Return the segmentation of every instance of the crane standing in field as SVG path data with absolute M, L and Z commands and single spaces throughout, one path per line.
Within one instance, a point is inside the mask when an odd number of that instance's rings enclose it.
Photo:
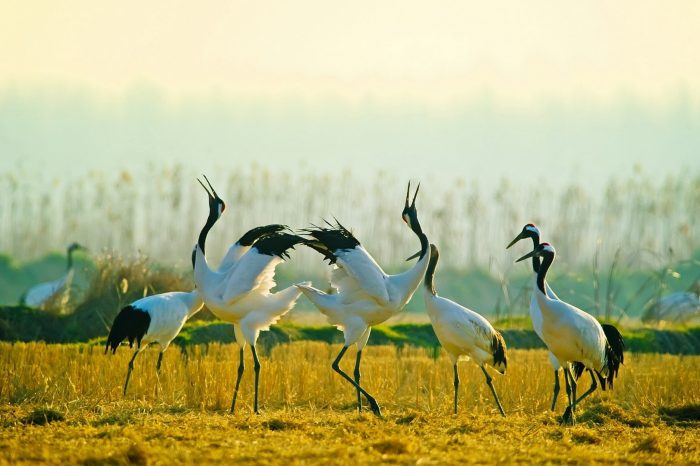
M 160 351 L 156 366 L 156 374 L 159 374 L 164 353 L 172 341 L 179 333 L 186 322 L 190 318 L 202 308 L 204 302 L 196 289 L 190 292 L 170 292 L 144 297 L 123 308 L 116 317 L 111 328 L 106 344 L 105 353 L 111 348 L 113 355 L 123 339 L 128 339 L 130 348 L 136 342 L 137 347 L 129 363 L 123 392 L 125 396 L 136 357 L 151 343 L 157 342 L 160 346 Z
M 218 271 L 211 270 L 204 254 L 207 234 L 226 207 L 207 180 L 211 192 L 202 184 L 209 198 L 210 212 L 206 222 L 201 231 L 193 253 L 195 271 L 194 279 L 206 305 L 217 318 L 233 323 L 236 340 L 240 347 L 240 359 L 230 412 L 234 412 L 241 378 L 244 371 L 244 351 L 246 344 L 250 345 L 254 361 L 255 381 L 254 412 L 258 413 L 258 395 L 260 364 L 256 349 L 256 344 L 260 331 L 266 330 L 293 307 L 301 293 L 294 285 L 275 293 L 270 292 L 276 285 L 274 278 L 276 266 L 288 258 L 288 251 L 306 240 L 298 235 L 282 232 L 279 224 L 251 230 L 231 248 Z
M 598 321 L 589 314 L 563 301 L 550 298 L 546 293 L 546 275 L 556 255 L 555 248 L 548 243 L 541 243 L 534 250 L 518 259 L 517 262 L 533 257 L 541 257 L 542 261 L 537 274 L 537 284 L 536 299 L 542 315 L 542 338 L 548 348 L 562 365 L 569 398 L 569 405 L 563 417 L 564 422 L 575 423 L 575 409 L 578 402 L 594 390 L 594 386 L 577 401 L 576 395 L 576 381 L 570 370 L 570 363 L 579 362 L 597 375 L 604 389 L 608 385 L 612 388 L 613 382 L 618 373 L 622 354 L 616 354 Z M 623 343 L 620 335 L 620 341 L 612 344 Z
M 362 351 L 368 340 L 372 326 L 380 324 L 401 311 L 410 300 L 424 276 L 428 265 L 429 242 L 420 225 L 415 204 L 420 184 L 409 207 L 410 182 L 409 182 L 402 218 L 421 241 L 418 263 L 408 271 L 395 275 L 387 275 L 353 235 L 337 221 L 335 226 L 329 224 L 330 228 L 315 227 L 305 230 L 313 239 L 305 244 L 324 255 L 334 267 L 331 276 L 331 284 L 338 292 L 330 295 L 308 285 L 296 285 L 304 294 L 344 335 L 344 345 L 331 367 L 356 388 L 359 412 L 362 408 L 361 394 L 366 397 L 374 414 L 381 416 L 381 411 L 376 399 L 360 386 L 360 366 Z M 351 344 L 356 344 L 358 350 L 355 363 L 354 380 L 339 368 L 339 364 Z
M 532 265 L 534 273 L 533 288 L 530 304 L 530 314 L 534 329 L 537 335 L 544 341 L 542 334 L 543 317 L 537 298 L 538 287 L 537 280 L 541 259 L 537 256 L 532 256 Z M 624 363 L 624 342 L 618 329 L 610 324 L 601 324 L 607 339 L 620 362 Z M 508 244 L 506 250 L 521 240 L 529 238 L 533 241 L 533 250 L 540 244 L 540 231 L 533 223 L 527 223 L 519 234 Z M 559 373 L 562 366 L 553 353 L 549 350 L 548 357 L 554 371 L 554 384 L 551 410 L 555 410 L 558 394 L 560 390 Z M 592 383 L 588 391 L 581 396 L 577 402 L 582 400 L 597 389 L 597 382 L 593 370 L 588 370 L 591 377 Z M 585 367 L 579 362 L 572 363 L 574 379 L 578 380 Z M 560 300 L 546 281 L 544 284 L 547 296 L 553 300 Z M 605 385 L 601 384 L 604 390 Z
M 457 364 L 460 356 L 471 358 L 479 365 L 486 378 L 486 382 L 493 394 L 498 409 L 503 417 L 506 416 L 492 382 L 492 378 L 486 370 L 488 364 L 501 374 L 505 374 L 507 365 L 507 351 L 505 342 L 502 336 L 483 316 L 448 299 L 438 296 L 435 286 L 434 276 L 439 256 L 439 251 L 435 245 L 431 244 L 430 260 L 425 276 L 425 284 L 426 290 L 424 294 L 425 306 L 435 332 L 441 344 L 448 354 L 452 363 L 454 371 L 454 413 L 457 414 L 459 380 Z
M 42 308 L 65 291 L 71 285 L 74 275 L 73 252 L 86 249 L 78 243 L 71 243 L 67 249 L 67 264 L 66 273 L 60 278 L 56 280 L 35 285 L 30 288 L 21 296 L 19 304 L 35 308 Z

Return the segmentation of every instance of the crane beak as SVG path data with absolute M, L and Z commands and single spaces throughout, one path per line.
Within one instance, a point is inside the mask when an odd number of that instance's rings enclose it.
M 215 198 L 209 190 L 199 178 L 196 179 L 206 192 L 210 200 L 215 199 Z
M 411 261 L 411 260 L 416 258 L 420 256 L 421 252 L 422 251 L 418 251 L 418 252 L 407 258 L 406 261 Z
M 523 256 L 515 261 L 516 263 L 532 257 L 535 256 L 537 251 L 535 250 L 534 250 L 529 253 Z
M 522 233 L 522 232 L 516 236 L 508 245 L 506 248 L 507 249 L 508 249 L 515 244 L 520 240 L 523 238 Z

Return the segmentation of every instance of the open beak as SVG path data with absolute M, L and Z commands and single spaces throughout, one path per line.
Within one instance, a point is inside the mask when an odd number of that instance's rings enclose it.
M 215 199 L 211 192 L 209 190 L 199 178 L 197 178 L 197 180 L 206 192 L 210 200 Z
M 520 240 L 523 238 L 522 233 L 520 233 L 510 242 L 506 248 L 507 249 L 508 249 L 515 244 Z
M 406 261 L 411 261 L 411 260 L 416 258 L 420 256 L 421 252 L 422 251 L 418 251 L 418 252 L 407 258 Z
M 410 182 L 409 180 L 405 201 L 405 208 L 408 208 L 409 206 L 410 185 Z
M 207 175 L 202 175 L 206 181 L 209 187 L 209 189 L 202 183 L 200 179 L 197 178 L 197 180 L 207 193 L 210 199 L 214 199 L 219 200 L 221 199 L 216 192 L 206 176 Z
M 534 250 L 529 253 L 523 256 L 515 261 L 516 263 L 532 257 L 536 254 L 536 250 Z

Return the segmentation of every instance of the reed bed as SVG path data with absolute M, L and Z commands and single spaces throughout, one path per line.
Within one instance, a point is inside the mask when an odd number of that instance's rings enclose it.
M 440 245 L 445 266 L 460 269 L 477 267 L 508 271 L 512 257 L 502 250 L 526 222 L 540 223 L 547 238 L 557 245 L 561 260 L 569 267 L 590 268 L 596 259 L 603 269 L 616 259 L 620 267 L 642 268 L 663 265 L 672 259 L 687 258 L 700 248 L 700 172 L 687 172 L 658 181 L 639 173 L 627 179 L 611 179 L 603 192 L 590 192 L 583 184 L 573 184 L 556 192 L 540 185 L 514 185 L 505 180 L 493 190 L 460 179 L 448 184 L 436 179 L 424 179 L 419 204 L 421 220 L 432 241 Z M 0 173 L 0 250 L 19 260 L 35 259 L 49 250 L 62 250 L 68 241 L 80 240 L 96 251 L 105 250 L 123 255 L 146 254 L 160 263 L 188 267 L 191 248 L 206 217 L 207 199 L 195 179 L 200 173 L 182 166 L 154 168 L 148 172 L 108 174 L 95 172 L 68 179 L 40 180 L 17 173 Z M 355 231 L 382 264 L 397 265 L 419 245 L 400 220 L 406 181 L 386 172 L 367 179 L 346 172 L 336 175 L 276 173 L 256 166 L 240 171 L 224 169 L 209 176 L 229 208 L 210 236 L 209 255 L 220 258 L 227 247 L 249 228 L 266 223 L 285 223 L 297 229 L 333 216 Z M 299 272 L 320 261 L 312 253 L 297 253 L 289 269 Z

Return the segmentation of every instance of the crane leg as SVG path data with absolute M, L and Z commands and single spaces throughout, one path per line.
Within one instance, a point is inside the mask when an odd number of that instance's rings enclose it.
M 500 412 L 503 417 L 507 417 L 506 416 L 499 399 L 494 387 L 492 383 L 492 378 L 488 373 L 482 365 L 481 368 L 486 378 L 486 382 L 489 387 L 491 390 L 498 408 Z
M 588 369 L 588 371 L 591 377 L 592 381 L 591 385 L 588 390 L 581 395 L 576 401 L 577 406 L 583 399 L 587 397 L 597 389 L 597 381 L 595 375 L 592 370 Z M 564 413 L 564 417 L 569 417 L 567 416 L 571 414 L 569 408 L 566 409 L 568 410 Z
M 361 360 L 362 350 L 358 350 L 356 357 L 356 362 L 354 372 L 354 380 L 358 388 L 360 385 L 361 375 L 360 368 L 360 364 Z M 358 413 L 362 411 L 362 399 L 360 390 L 356 387 L 357 397 L 357 401 Z
M 158 358 L 156 366 L 156 379 L 155 396 L 158 397 L 158 395 L 160 387 L 160 380 L 159 375 L 162 361 L 163 357 L 163 352 L 161 351 Z
M 343 347 L 336 358 L 332 364 L 332 368 L 364 395 L 367 399 L 370 405 L 372 412 L 376 415 L 381 417 L 381 411 L 379 406 L 374 398 L 357 383 L 350 377 L 344 372 L 340 369 L 339 364 L 348 348 L 348 346 L 343 346 Z
M 124 386 L 123 392 L 123 396 L 126 396 L 129 382 L 134 365 L 134 361 L 141 350 L 139 347 L 135 352 L 128 365 L 128 370 Z
M 453 366 L 454 370 L 454 412 L 455 416 L 457 414 L 458 398 L 458 389 L 460 381 L 459 380 L 457 364 L 456 362 Z
M 239 388 L 241 380 L 244 370 L 244 349 L 241 345 L 240 350 L 240 360 L 237 373 L 237 377 L 233 396 L 230 412 L 234 413 Z
M 576 382 L 572 375 L 568 366 L 564 366 L 564 372 L 565 380 L 567 384 L 567 393 L 569 396 L 569 405 L 562 418 L 563 423 L 575 424 L 576 390 Z
M 255 380 L 254 401 L 254 412 L 259 415 L 258 403 L 259 383 L 260 363 L 257 354 L 256 349 L 254 344 L 251 344 L 251 349 L 254 361 Z
M 551 409 L 553 412 L 555 409 L 556 403 L 560 389 L 559 373 L 558 370 L 554 370 L 554 379 L 553 396 L 552 400 Z

